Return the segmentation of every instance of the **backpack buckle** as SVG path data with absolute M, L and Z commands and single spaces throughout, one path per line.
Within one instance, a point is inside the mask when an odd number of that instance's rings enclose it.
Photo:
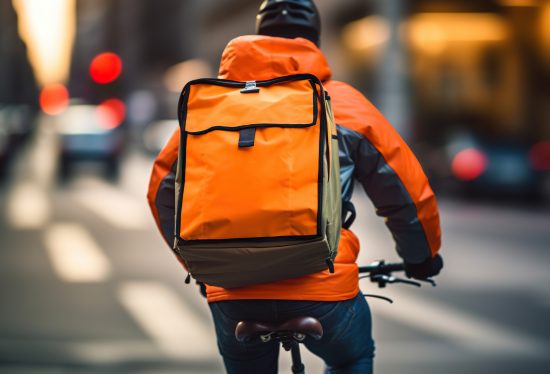
M 246 82 L 245 83 L 245 87 L 239 91 L 242 93 L 257 93 L 261 90 L 257 87 L 256 82 L 257 81 L 248 81 Z

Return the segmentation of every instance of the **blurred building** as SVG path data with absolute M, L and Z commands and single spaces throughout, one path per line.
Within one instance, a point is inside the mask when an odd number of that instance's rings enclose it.
M 28 61 L 27 50 L 18 33 L 18 27 L 17 16 L 10 0 L 1 0 L 0 5 L 0 106 L 4 105 L 21 104 L 37 105 L 37 85 L 30 65 Z
M 120 97 L 127 100 L 136 92 L 147 92 L 161 101 L 153 106 L 160 107 L 155 115 L 163 116 L 167 109 L 161 104 L 166 93 L 162 78 L 169 67 L 196 56 L 195 43 L 190 32 L 193 28 L 196 1 L 161 0 L 151 1 L 111 0 L 78 0 L 77 5 L 77 31 L 71 68 L 70 91 L 72 96 L 94 104 L 111 97 Z M 95 56 L 106 51 L 117 53 L 124 63 L 121 77 L 112 83 L 104 85 L 94 83 L 89 74 L 90 63 Z M 170 107 L 172 115 L 174 110 Z
M 502 138 L 532 142 L 550 137 L 550 40 L 550 2 L 541 0 L 498 0 L 476 1 L 452 0 L 316 0 L 323 17 L 322 46 L 333 68 L 335 78 L 346 80 L 358 87 L 385 113 L 400 132 L 409 139 L 438 143 L 454 132 L 466 130 L 495 139 Z M 125 96 L 144 89 L 161 98 L 157 116 L 172 117 L 175 91 L 191 78 L 206 74 L 215 75 L 222 49 L 230 39 L 239 35 L 253 33 L 259 0 L 187 0 L 136 1 L 126 0 L 78 0 L 78 27 L 71 79 L 72 92 L 92 97 L 87 72 L 89 62 L 94 55 L 104 50 L 114 50 L 123 57 L 125 73 L 115 89 Z M 166 74 L 170 71 L 173 93 L 169 94 Z
M 11 160 L 16 151 L 32 131 L 34 127 L 33 117 L 38 105 L 38 89 L 34 74 L 28 60 L 27 49 L 18 32 L 18 19 L 11 2 L 7 0 L 0 0 L 0 183 L 4 180 Z
M 322 47 L 332 64 L 335 77 L 352 82 L 375 102 L 405 136 L 437 143 L 451 132 L 465 129 L 494 138 L 521 139 L 526 142 L 550 138 L 550 2 L 539 0 L 499 0 L 477 1 L 453 0 L 349 0 L 334 1 L 316 0 L 323 17 L 323 34 Z M 202 33 L 204 40 L 200 53 L 213 63 L 229 38 L 254 31 L 254 18 L 259 2 L 241 0 L 229 2 L 205 1 L 206 14 Z

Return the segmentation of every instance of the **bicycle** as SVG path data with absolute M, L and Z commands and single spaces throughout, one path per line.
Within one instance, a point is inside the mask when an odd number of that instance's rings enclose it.
M 259 339 L 264 343 L 274 340 L 279 342 L 285 351 L 290 351 L 292 359 L 292 373 L 297 374 L 305 374 L 305 367 L 302 363 L 300 349 L 300 343 L 304 342 L 307 338 L 311 338 L 315 340 L 320 340 L 323 335 L 323 329 L 321 323 L 315 318 L 308 316 L 294 318 L 280 323 L 269 323 L 258 321 L 239 321 L 235 329 L 235 337 L 241 343 Z M 379 288 L 383 288 L 390 284 L 400 283 L 420 287 L 422 282 L 426 282 L 436 287 L 436 283 L 432 279 L 418 280 L 413 280 L 396 277 L 391 274 L 395 272 L 400 272 L 405 270 L 403 263 L 386 263 L 383 259 L 372 263 L 366 266 L 359 266 L 359 273 L 364 275 L 360 276 L 359 279 L 370 279 L 370 281 L 377 284 Z M 370 294 L 365 294 L 364 297 L 371 297 L 381 299 L 393 303 L 393 300 L 385 296 Z

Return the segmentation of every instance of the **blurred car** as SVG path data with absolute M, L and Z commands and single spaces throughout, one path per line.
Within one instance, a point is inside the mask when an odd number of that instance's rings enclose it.
M 34 112 L 29 105 L 7 105 L 5 106 L 0 106 L 0 178 L 4 174 L 11 158 L 11 157 L 27 138 L 31 134 L 33 127 Z
M 126 135 L 122 125 L 123 117 L 112 108 L 93 105 L 78 104 L 80 105 L 71 105 L 58 117 L 56 129 L 59 139 L 59 169 L 60 177 L 65 179 L 69 176 L 75 163 L 81 161 L 94 161 L 102 163 L 108 176 L 117 178 L 120 167 L 120 159 L 124 149 Z
M 542 141 L 532 145 L 526 145 L 517 143 L 489 141 L 469 135 L 462 135 L 451 138 L 446 147 L 446 154 L 448 166 L 454 179 L 464 191 L 471 193 L 480 193 L 495 196 L 540 197 L 546 194 L 545 185 L 550 172 L 550 143 Z
M 177 120 L 165 119 L 167 120 L 159 120 L 151 122 L 144 128 L 142 136 L 143 146 L 148 153 L 155 156 L 159 153 L 170 138 L 174 131 L 178 129 L 179 125 Z
M 0 179 L 3 177 L 10 153 L 10 140 L 9 135 L 0 120 Z

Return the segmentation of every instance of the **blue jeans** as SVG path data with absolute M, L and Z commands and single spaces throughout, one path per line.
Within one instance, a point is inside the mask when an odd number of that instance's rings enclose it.
M 258 342 L 239 343 L 236 339 L 234 333 L 236 325 L 240 320 L 255 320 L 267 322 L 278 322 L 301 316 L 311 316 L 317 318 L 323 326 L 324 334 L 321 340 L 306 339 L 304 344 L 310 351 L 324 360 L 330 374 L 371 374 L 373 370 L 374 344 L 371 332 L 371 316 L 369 306 L 360 292 L 354 299 L 336 302 L 291 301 L 281 300 L 238 300 L 215 302 L 209 304 L 213 316 L 219 348 L 228 374 L 276 374 L 280 347 L 278 343 L 273 341 L 266 343 Z

